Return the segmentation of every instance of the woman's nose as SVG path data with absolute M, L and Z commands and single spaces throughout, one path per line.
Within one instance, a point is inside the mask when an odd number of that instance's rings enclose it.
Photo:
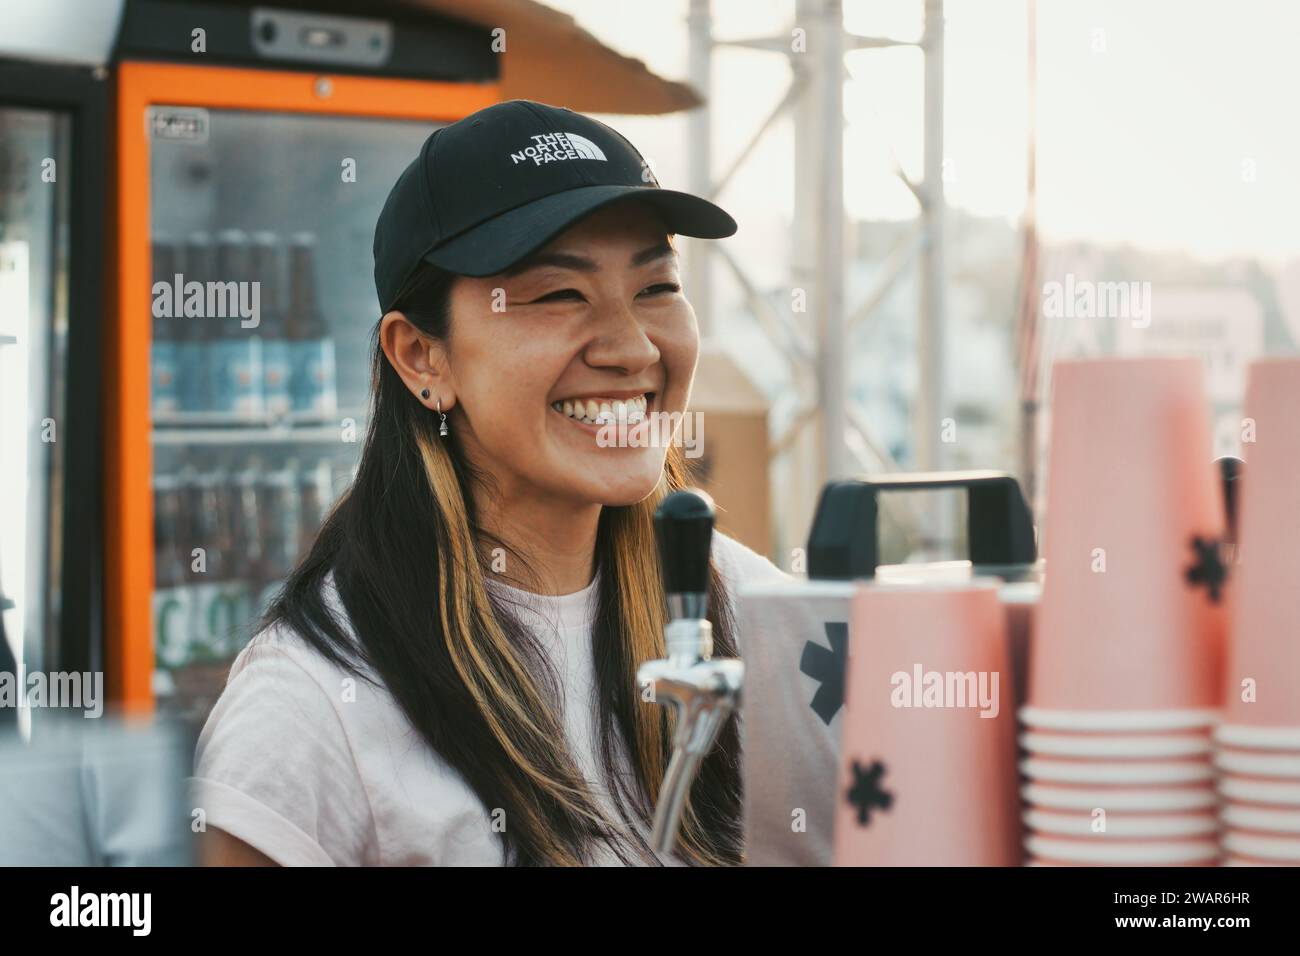
M 614 306 L 603 312 L 599 322 L 599 328 L 585 351 L 585 360 L 594 367 L 618 368 L 625 372 L 635 373 L 655 363 L 660 359 L 660 351 L 648 335 L 644 326 L 628 306 Z

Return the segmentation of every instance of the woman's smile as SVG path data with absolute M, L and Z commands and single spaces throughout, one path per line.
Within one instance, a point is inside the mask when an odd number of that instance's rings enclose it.
M 647 424 L 655 410 L 654 400 L 656 395 L 654 391 L 620 391 L 578 395 L 551 403 L 551 409 L 568 423 L 586 434 L 597 437 L 613 428 L 621 429 L 628 437 L 637 436 L 646 429 Z M 630 442 L 620 444 L 626 447 L 637 447 Z

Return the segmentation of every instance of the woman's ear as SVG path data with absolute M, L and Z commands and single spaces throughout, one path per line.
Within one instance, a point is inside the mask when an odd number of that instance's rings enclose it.
M 425 335 L 399 311 L 392 311 L 382 317 L 380 329 L 380 343 L 387 358 L 407 387 L 423 404 L 433 410 L 440 404 L 444 413 L 454 406 L 456 399 L 455 383 L 447 360 L 446 349 L 442 343 Z

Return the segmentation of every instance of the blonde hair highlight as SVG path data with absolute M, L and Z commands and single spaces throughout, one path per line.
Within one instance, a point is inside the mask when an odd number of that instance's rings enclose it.
M 558 806 L 590 824 L 595 833 L 628 835 L 600 809 L 573 757 L 564 745 L 563 727 L 542 690 L 516 652 L 495 613 L 487 590 L 485 566 L 451 443 L 434 436 L 431 428 L 419 428 L 415 436 L 426 478 L 448 534 L 439 544 L 438 562 L 444 583 L 437 596 L 437 613 L 450 659 L 496 741 L 518 769 Z M 607 509 L 614 550 L 611 573 L 621 619 L 618 624 L 633 671 L 625 676 L 630 686 L 635 686 L 637 664 L 665 655 L 664 632 L 667 614 L 653 520 L 654 510 L 665 495 L 687 484 L 686 464 L 679 448 L 668 450 L 663 477 L 650 497 L 630 506 Z M 671 709 L 645 702 L 635 709 L 634 739 L 626 742 L 631 764 L 652 805 L 656 801 L 667 764 L 675 722 Z M 706 865 L 726 863 L 713 848 L 689 799 L 685 807 L 676 853 L 688 862 Z M 584 862 L 557 841 L 539 847 L 546 863 L 577 866 Z M 545 836 L 549 831 L 542 808 L 532 807 L 534 832 Z

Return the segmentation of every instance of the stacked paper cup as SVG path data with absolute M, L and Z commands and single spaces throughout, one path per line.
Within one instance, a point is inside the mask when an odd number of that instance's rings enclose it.
M 1239 529 L 1241 559 L 1235 570 L 1232 639 L 1227 667 L 1224 722 L 1216 731 L 1226 865 L 1300 865 L 1300 359 L 1278 359 L 1255 363 L 1249 373 L 1243 428 L 1243 456 L 1247 462 L 1242 481 Z
M 1011 866 L 1021 862 L 1015 807 L 1015 721 L 1006 613 L 998 595 L 1000 582 L 980 577 L 962 581 L 899 577 L 859 585 L 852 601 L 845 698 L 848 715 L 843 728 L 834 835 L 834 864 L 841 866 Z
M 1224 508 L 1213 465 L 1203 366 L 1198 359 L 1064 361 L 1055 367 L 1047 494 L 1051 503 L 1042 536 L 1047 571 L 1031 654 L 1028 705 L 1021 711 L 1025 843 L 1032 865 L 1215 865 L 1220 854 L 1211 734 L 1221 707 L 1224 592 L 1218 543 L 1224 532 Z

